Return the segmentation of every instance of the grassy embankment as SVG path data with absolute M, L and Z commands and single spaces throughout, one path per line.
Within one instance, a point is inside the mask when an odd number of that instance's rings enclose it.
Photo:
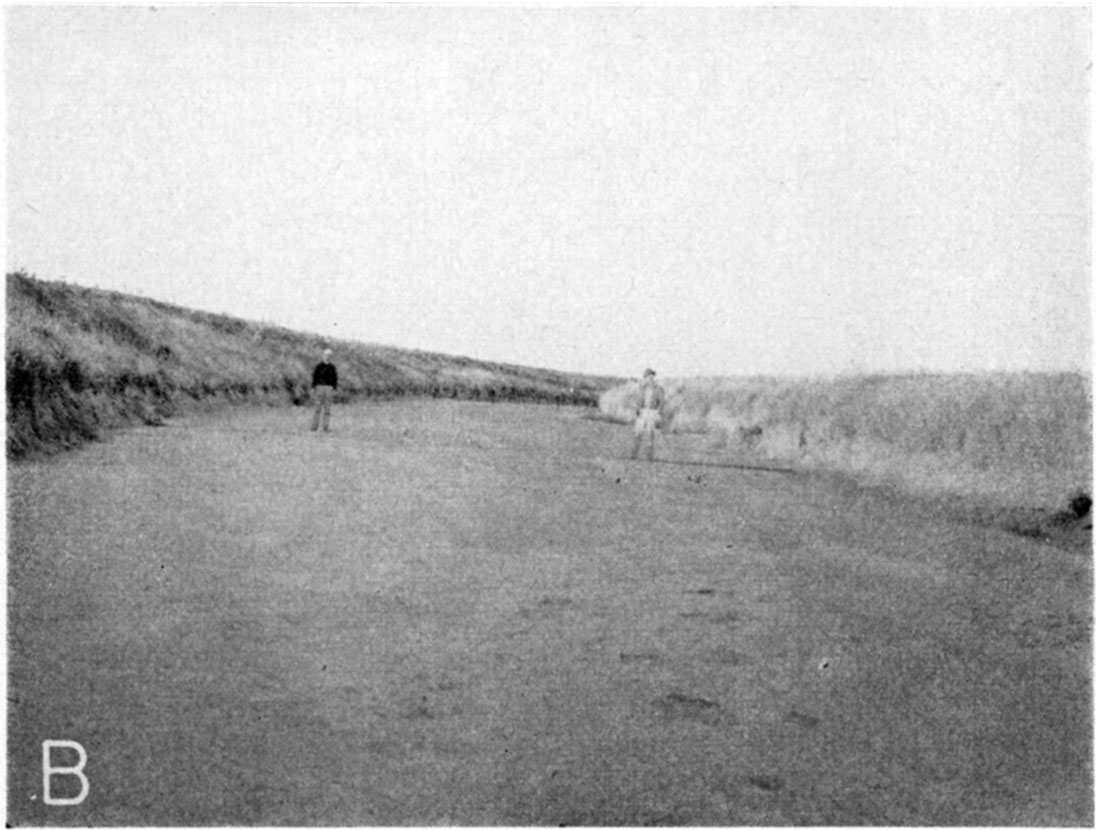
M 1037 508 L 1063 507 L 1076 494 L 1091 492 L 1092 452 L 1091 380 L 1081 374 L 1011 374 L 961 375 L 923 374 L 812 379 L 743 378 L 695 379 L 666 382 L 670 431 L 711 433 L 714 453 L 749 454 L 803 468 L 839 471 L 876 483 L 887 483 L 930 494 L 958 494 L 991 505 Z M 626 422 L 633 412 L 636 384 L 625 384 L 603 394 L 600 405 L 603 415 Z
M 341 340 L 184 308 L 135 296 L 37 279 L 22 273 L 7 274 L 7 453 L 12 458 L 74 446 L 100 436 L 104 429 L 129 423 L 157 424 L 184 409 L 236 402 L 282 405 L 306 403 L 312 370 L 325 344 L 335 349 L 340 375 L 339 401 L 375 396 L 417 395 L 495 401 L 521 400 L 595 406 L 600 393 L 621 379 L 586 376 Z

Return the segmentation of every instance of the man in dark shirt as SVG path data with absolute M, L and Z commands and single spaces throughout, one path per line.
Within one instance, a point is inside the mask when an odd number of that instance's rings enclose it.
M 338 384 L 338 380 L 336 367 L 329 361 L 333 350 L 326 348 L 323 353 L 322 361 L 314 367 L 311 389 L 311 393 L 315 400 L 315 407 L 310 431 L 317 431 L 323 412 L 323 431 L 329 431 L 331 403 Z

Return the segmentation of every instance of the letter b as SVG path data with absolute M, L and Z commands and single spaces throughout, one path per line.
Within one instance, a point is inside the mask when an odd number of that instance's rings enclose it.
M 80 743 L 69 740 L 45 740 L 43 744 L 43 800 L 45 804 L 59 806 L 73 806 L 81 804 L 87 796 L 90 788 L 89 781 L 82 771 L 88 759 L 87 754 Z M 50 792 L 51 776 L 56 775 L 71 775 L 77 777 L 82 785 L 79 795 L 69 798 L 52 798 Z M 66 767 L 55 767 L 51 765 L 51 750 L 56 747 L 76 750 L 79 760 L 76 766 Z

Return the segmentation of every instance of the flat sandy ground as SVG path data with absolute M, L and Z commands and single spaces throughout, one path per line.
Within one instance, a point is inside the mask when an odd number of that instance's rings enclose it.
M 629 462 L 629 429 L 583 418 L 581 409 L 408 400 L 336 407 L 331 434 L 310 434 L 306 409 L 242 410 L 137 429 L 51 460 L 9 466 L 9 822 L 13 824 L 355 824 L 705 824 L 1092 824 L 1091 556 L 957 520 L 917 502 L 823 477 L 676 463 L 701 456 L 702 437 L 661 436 L 656 464 Z M 75 739 L 87 750 L 90 794 L 80 807 L 42 804 L 42 741 Z M 52 777 L 54 798 L 80 789 L 72 775 Z

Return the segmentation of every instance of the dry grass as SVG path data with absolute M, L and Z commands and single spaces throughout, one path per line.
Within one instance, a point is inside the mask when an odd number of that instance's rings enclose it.
M 225 402 L 302 403 L 307 400 L 312 369 L 323 346 L 333 347 L 340 372 L 340 401 L 371 396 L 412 395 L 496 401 L 536 401 L 595 407 L 599 394 L 618 380 L 326 338 L 270 325 L 187 309 L 133 296 L 36 279 L 23 273 L 7 274 L 7 306 L 8 456 L 14 457 L 76 445 L 101 434 L 104 428 L 135 421 L 158 423 L 184 406 L 208 406 Z
M 766 378 L 697 379 L 667 382 L 671 430 L 712 433 L 714 449 L 744 451 L 813 468 L 836 470 L 929 492 L 956 492 L 988 497 L 1001 503 L 1061 505 L 1076 491 L 1091 491 L 1092 421 L 1090 379 L 1078 374 L 1011 374 L 957 375 L 922 374 L 797 380 Z M 638 389 L 632 383 L 605 392 L 599 405 L 606 416 L 628 421 Z

